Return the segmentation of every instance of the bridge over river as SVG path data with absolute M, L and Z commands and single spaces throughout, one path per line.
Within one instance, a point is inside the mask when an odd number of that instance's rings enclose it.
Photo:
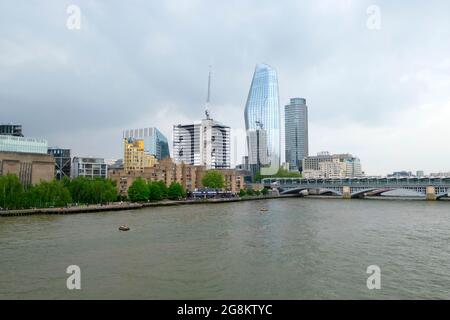
M 448 197 L 450 192 L 450 177 L 440 178 L 352 178 L 330 179 L 281 178 L 266 178 L 262 179 L 263 185 L 267 188 L 277 188 L 281 194 L 292 194 L 299 193 L 305 190 L 318 190 L 320 194 L 324 194 L 329 193 L 347 198 L 360 198 L 369 195 L 373 196 L 380 195 L 385 192 L 395 190 L 406 190 L 411 191 L 418 196 L 422 196 L 428 200 L 436 200 L 444 197 Z

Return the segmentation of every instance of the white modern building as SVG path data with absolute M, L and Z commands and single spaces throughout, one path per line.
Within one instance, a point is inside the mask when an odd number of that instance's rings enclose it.
M 103 158 L 83 157 L 74 157 L 72 163 L 72 170 L 71 177 L 74 178 L 81 176 L 88 178 L 107 178 L 108 165 L 105 162 Z
M 224 125 L 210 118 L 208 114 L 200 123 L 174 125 L 173 130 L 173 157 L 175 162 L 179 163 L 183 162 L 187 164 L 196 165 L 202 165 L 209 169 L 223 169 L 230 168 L 230 127 Z

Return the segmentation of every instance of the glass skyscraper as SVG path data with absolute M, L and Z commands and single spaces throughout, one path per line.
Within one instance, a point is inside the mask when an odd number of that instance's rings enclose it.
M 305 98 L 291 98 L 289 104 L 285 106 L 285 152 L 286 162 L 289 163 L 290 170 L 302 170 L 302 159 L 308 156 L 308 111 Z
M 280 118 L 279 95 L 277 75 L 276 70 L 270 66 L 265 64 L 257 64 L 254 73 L 245 108 L 245 122 L 247 133 L 251 130 L 265 130 L 267 143 L 262 145 L 266 150 L 258 150 L 264 159 L 266 153 L 269 161 L 272 166 L 279 167 L 280 159 Z M 249 153 L 255 150 L 255 146 L 250 145 L 256 140 L 247 138 L 247 141 Z M 250 167 L 255 165 L 249 162 Z M 259 167 L 255 169 L 259 172 Z M 253 168 L 252 172 L 256 171 Z
M 156 128 L 152 127 L 150 128 L 144 128 L 125 130 L 123 133 L 123 138 L 127 138 L 140 139 L 144 140 L 144 149 L 149 153 L 155 156 L 159 160 L 163 159 L 170 156 L 169 147 L 167 138 Z

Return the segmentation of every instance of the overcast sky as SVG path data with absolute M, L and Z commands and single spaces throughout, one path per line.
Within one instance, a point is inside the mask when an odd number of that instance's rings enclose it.
M 156 126 L 171 140 L 172 125 L 201 119 L 206 98 L 208 65 L 213 65 L 211 112 L 213 118 L 231 126 L 238 153 L 231 157 L 239 162 L 245 151 L 244 108 L 255 65 L 259 62 L 270 64 L 278 71 L 281 107 L 292 97 L 305 97 L 309 106 L 310 154 L 325 150 L 335 153 L 349 152 L 361 158 L 363 169 L 367 174 L 383 174 L 398 170 L 450 171 L 450 1 L 358 1 L 342 0 L 284 1 L 246 0 L 208 1 L 204 0 L 168 1 L 60 1 L 1 0 L 0 8 L 0 123 L 21 123 L 27 136 L 46 138 L 51 146 L 71 148 L 73 155 L 90 155 L 108 158 L 122 158 L 122 129 Z M 80 29 L 67 29 L 68 8 L 73 3 L 81 9 Z M 367 10 L 372 4 L 379 7 L 381 21 L 373 9 Z

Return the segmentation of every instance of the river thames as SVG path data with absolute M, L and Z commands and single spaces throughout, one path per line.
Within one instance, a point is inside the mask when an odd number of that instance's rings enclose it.
M 139 210 L 67 215 L 47 215 L 0 218 L 0 299 L 431 299 L 450 299 L 450 202 L 402 200 L 355 200 L 290 198 L 218 204 L 159 207 Z M 68 290 L 66 267 L 77 264 L 81 270 L 81 290 Z M 366 271 L 371 264 L 381 268 L 381 289 L 368 290 L 366 281 L 369 276 Z M 127 232 L 118 231 L 118 225 L 127 224 L 132 229 Z M 259 211 L 263 206 L 269 211 Z

